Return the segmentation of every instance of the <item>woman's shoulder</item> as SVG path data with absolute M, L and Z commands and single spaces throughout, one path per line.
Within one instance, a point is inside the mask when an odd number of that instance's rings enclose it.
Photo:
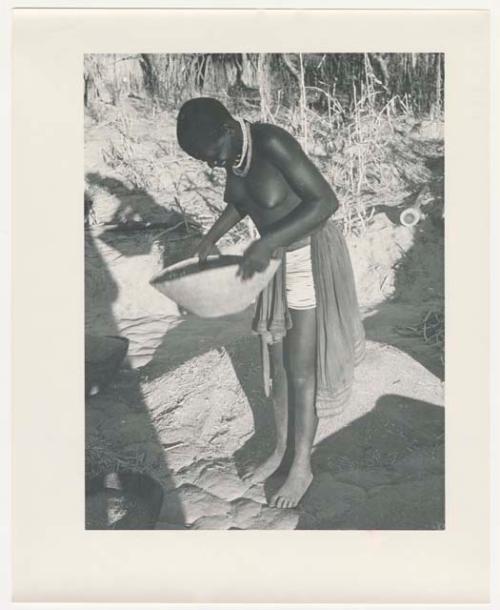
M 297 145 L 298 143 L 296 139 L 285 129 L 275 124 L 261 122 L 257 122 L 252 124 L 251 130 L 254 141 L 257 145 L 265 149 L 272 148 L 275 146 L 283 146 Z

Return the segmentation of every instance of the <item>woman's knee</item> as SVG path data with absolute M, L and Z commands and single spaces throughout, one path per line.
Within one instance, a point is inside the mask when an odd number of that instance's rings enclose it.
M 296 391 L 306 390 L 314 387 L 315 383 L 315 374 L 314 370 L 303 370 L 295 372 L 292 370 L 288 370 L 288 381 L 292 388 Z

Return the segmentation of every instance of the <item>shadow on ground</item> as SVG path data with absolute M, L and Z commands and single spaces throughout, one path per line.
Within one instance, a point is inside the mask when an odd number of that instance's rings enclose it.
M 102 483 L 103 476 L 116 472 L 121 473 L 122 482 L 139 481 L 135 486 L 140 496 L 145 496 L 141 487 L 154 488 L 156 480 L 167 490 L 169 503 L 174 506 L 178 514 L 182 516 L 182 508 L 173 489 L 172 478 L 165 452 L 149 416 L 142 393 L 139 376 L 126 360 L 115 380 L 109 380 L 96 396 L 87 396 L 85 404 L 86 470 L 87 493 L 86 498 L 86 527 L 90 529 L 144 529 L 146 520 L 152 528 L 151 514 L 157 509 L 128 501 L 128 512 L 125 516 L 118 509 L 113 512 L 119 517 L 114 523 L 110 510 L 116 490 L 106 489 L 101 484 L 96 490 L 96 481 Z M 112 309 L 113 304 L 119 297 L 119 289 L 96 245 L 95 238 L 90 231 L 85 231 L 85 297 L 86 333 L 92 334 L 96 330 L 86 322 L 95 307 L 99 308 L 99 328 L 105 328 L 107 335 L 116 336 L 120 334 Z M 120 181 L 94 174 L 86 176 L 90 182 L 110 190 L 115 196 L 122 197 L 120 206 L 125 211 L 131 209 L 130 192 Z M 122 244 L 133 243 L 133 248 L 122 247 L 120 255 L 131 256 L 144 253 L 149 240 L 142 240 L 142 246 L 138 248 L 139 240 L 122 240 Z M 150 196 L 135 192 L 135 201 L 143 202 L 139 212 L 150 211 L 152 206 L 159 207 Z M 139 476 L 146 472 L 153 477 L 150 481 Z M 154 494 L 150 494 L 155 504 L 159 503 Z M 175 528 L 183 526 L 181 519 Z M 86 206 L 86 215 L 91 210 Z
M 427 165 L 434 175 L 427 185 L 431 196 L 432 203 L 422 208 L 423 217 L 414 230 L 414 241 L 412 247 L 404 253 L 396 268 L 394 294 L 366 316 L 364 322 L 368 339 L 392 345 L 407 353 L 441 379 L 444 380 L 444 363 L 442 350 L 430 340 L 426 343 L 422 334 L 415 333 L 411 329 L 421 324 L 423 316 L 430 311 L 442 311 L 444 300 L 444 220 L 443 216 L 444 196 L 444 159 L 440 157 L 427 159 Z M 376 213 L 385 213 L 393 223 L 398 223 L 401 209 L 382 205 L 376 207 Z M 409 197 L 404 203 L 406 207 L 414 202 Z
M 316 448 L 313 455 L 314 480 L 300 506 L 298 529 L 322 529 L 423 530 L 444 528 L 444 409 L 439 406 L 397 395 L 385 395 L 378 400 L 374 409 L 323 441 Z

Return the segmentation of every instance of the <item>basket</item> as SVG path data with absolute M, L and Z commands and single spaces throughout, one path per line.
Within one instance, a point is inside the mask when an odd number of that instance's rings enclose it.
M 280 259 L 272 259 L 264 271 L 255 273 L 251 278 L 243 279 L 236 274 L 244 257 L 232 255 L 209 256 L 203 263 L 196 257 L 185 260 L 168 267 L 157 274 L 150 280 L 150 284 L 163 294 L 185 309 L 203 318 L 212 318 L 237 313 L 246 309 L 256 298 L 272 278 L 281 263 Z

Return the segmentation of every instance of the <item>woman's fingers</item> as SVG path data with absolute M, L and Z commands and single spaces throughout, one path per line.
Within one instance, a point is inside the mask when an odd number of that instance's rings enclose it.
M 255 270 L 250 267 L 243 265 L 242 265 L 239 270 L 237 275 L 241 277 L 242 280 L 246 280 L 251 278 L 254 274 Z
M 252 277 L 256 272 L 260 272 L 264 271 L 267 266 L 264 262 L 248 258 L 243 260 L 239 268 L 237 275 L 244 279 L 248 279 Z
M 258 271 L 263 271 L 268 265 L 270 261 L 270 252 L 269 250 L 262 240 L 257 240 L 251 244 L 246 250 L 244 254 L 243 267 L 247 266 L 252 269 L 253 272 Z
M 237 276 L 242 278 L 240 279 L 244 280 L 249 279 L 253 274 L 254 273 L 248 266 L 245 262 L 242 262 L 237 272 Z
M 261 272 L 265 270 L 269 264 L 270 260 L 270 253 L 261 240 L 254 242 L 248 247 L 243 256 L 243 260 L 237 275 L 243 278 L 241 279 L 249 279 L 257 272 Z

